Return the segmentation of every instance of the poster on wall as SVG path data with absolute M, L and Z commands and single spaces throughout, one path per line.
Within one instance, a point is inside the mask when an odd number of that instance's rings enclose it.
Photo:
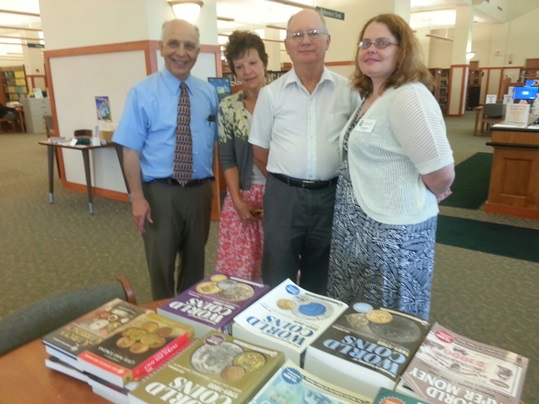
M 97 96 L 95 97 L 97 117 L 98 121 L 105 122 L 112 122 L 111 114 L 110 110 L 109 97 L 107 96 Z

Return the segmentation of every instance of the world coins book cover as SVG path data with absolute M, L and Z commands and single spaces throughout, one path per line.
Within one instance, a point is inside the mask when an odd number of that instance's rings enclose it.
M 129 394 L 130 404 L 166 402 L 171 403 L 207 403 L 236 404 L 247 403 L 281 366 L 284 361 L 284 356 L 282 352 L 256 345 L 217 331 L 211 331 L 202 338 L 194 341 L 187 349 L 169 361 L 165 365 L 145 379 Z
M 433 404 L 450 402 L 455 403 L 482 403 L 519 404 L 525 381 L 529 359 L 523 356 L 498 347 L 487 345 L 458 334 L 435 322 L 402 377 L 402 381 L 398 383 L 396 390 L 407 392 L 405 386 L 411 389 L 413 393 Z
M 194 334 L 192 327 L 169 319 L 153 312 L 143 315 L 132 322 L 130 326 L 112 337 L 81 353 L 78 358 L 83 371 L 87 372 L 120 387 L 124 387 L 129 381 L 138 380 L 146 376 L 183 349 L 191 342 Z
M 81 370 L 77 357 L 79 353 L 91 347 L 100 343 L 128 326 L 134 320 L 143 314 L 148 312 L 148 310 L 116 298 L 44 336 L 42 340 L 48 353 L 75 368 Z
M 314 374 L 344 388 L 360 392 L 372 399 L 377 393 L 380 387 L 393 388 L 428 332 L 430 324 L 425 320 L 410 314 L 365 303 L 355 303 L 350 306 L 323 334 L 306 349 L 304 368 Z
M 335 299 L 309 292 L 301 288 L 288 278 L 234 318 L 232 329 L 233 336 L 284 351 L 286 359 L 291 359 L 297 366 L 302 366 L 304 353 L 308 346 L 313 342 L 347 309 L 348 305 Z
M 187 289 L 165 304 L 157 308 L 157 313 L 177 321 L 193 326 L 197 339 L 211 331 L 217 330 L 227 334 L 231 334 L 231 325 L 235 316 L 270 290 L 269 286 L 236 277 L 215 273 Z
M 286 403 L 309 403 L 342 404 L 349 403 L 370 404 L 371 400 L 361 394 L 341 388 L 337 386 L 319 378 L 296 365 L 291 360 L 287 360 L 283 365 L 267 383 L 263 386 L 250 403 L 251 404 Z

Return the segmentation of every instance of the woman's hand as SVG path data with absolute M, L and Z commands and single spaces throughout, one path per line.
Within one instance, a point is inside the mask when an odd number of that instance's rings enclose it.
M 234 203 L 235 208 L 240 218 L 243 223 L 252 223 L 259 219 L 258 215 L 255 213 L 255 209 L 251 205 L 251 204 L 242 200 L 241 202 Z

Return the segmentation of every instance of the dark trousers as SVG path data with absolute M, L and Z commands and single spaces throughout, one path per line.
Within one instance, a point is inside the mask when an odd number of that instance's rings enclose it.
M 210 180 L 200 185 L 191 187 L 184 187 L 154 182 L 143 184 L 143 192 L 150 205 L 153 224 L 147 222 L 143 236 L 146 256 L 150 277 L 153 298 L 157 300 L 175 296 L 204 277 L 205 257 L 205 246 L 209 233 L 213 189 Z
M 327 282 L 330 244 L 336 187 L 335 183 L 324 189 L 309 190 L 288 185 L 276 179 L 270 175 L 267 180 L 264 201 L 264 249 L 262 267 L 263 282 L 273 287 L 280 283 L 285 279 L 289 278 L 295 281 L 298 270 L 300 271 L 300 286 L 312 292 L 325 295 L 327 291 Z

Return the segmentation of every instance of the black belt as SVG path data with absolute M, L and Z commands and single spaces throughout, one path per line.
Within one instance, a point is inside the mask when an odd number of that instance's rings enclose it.
M 213 176 L 208 178 L 191 180 L 187 181 L 184 185 L 181 185 L 176 179 L 172 178 L 161 178 L 155 179 L 150 182 L 157 182 L 169 185 L 173 185 L 185 187 L 191 187 L 200 185 L 204 183 L 209 180 L 213 180 Z
M 291 177 L 281 174 L 270 173 L 273 177 L 291 186 L 298 187 L 310 190 L 313 190 L 325 188 L 337 183 L 338 177 L 335 177 L 329 180 L 309 180 L 299 179 Z

